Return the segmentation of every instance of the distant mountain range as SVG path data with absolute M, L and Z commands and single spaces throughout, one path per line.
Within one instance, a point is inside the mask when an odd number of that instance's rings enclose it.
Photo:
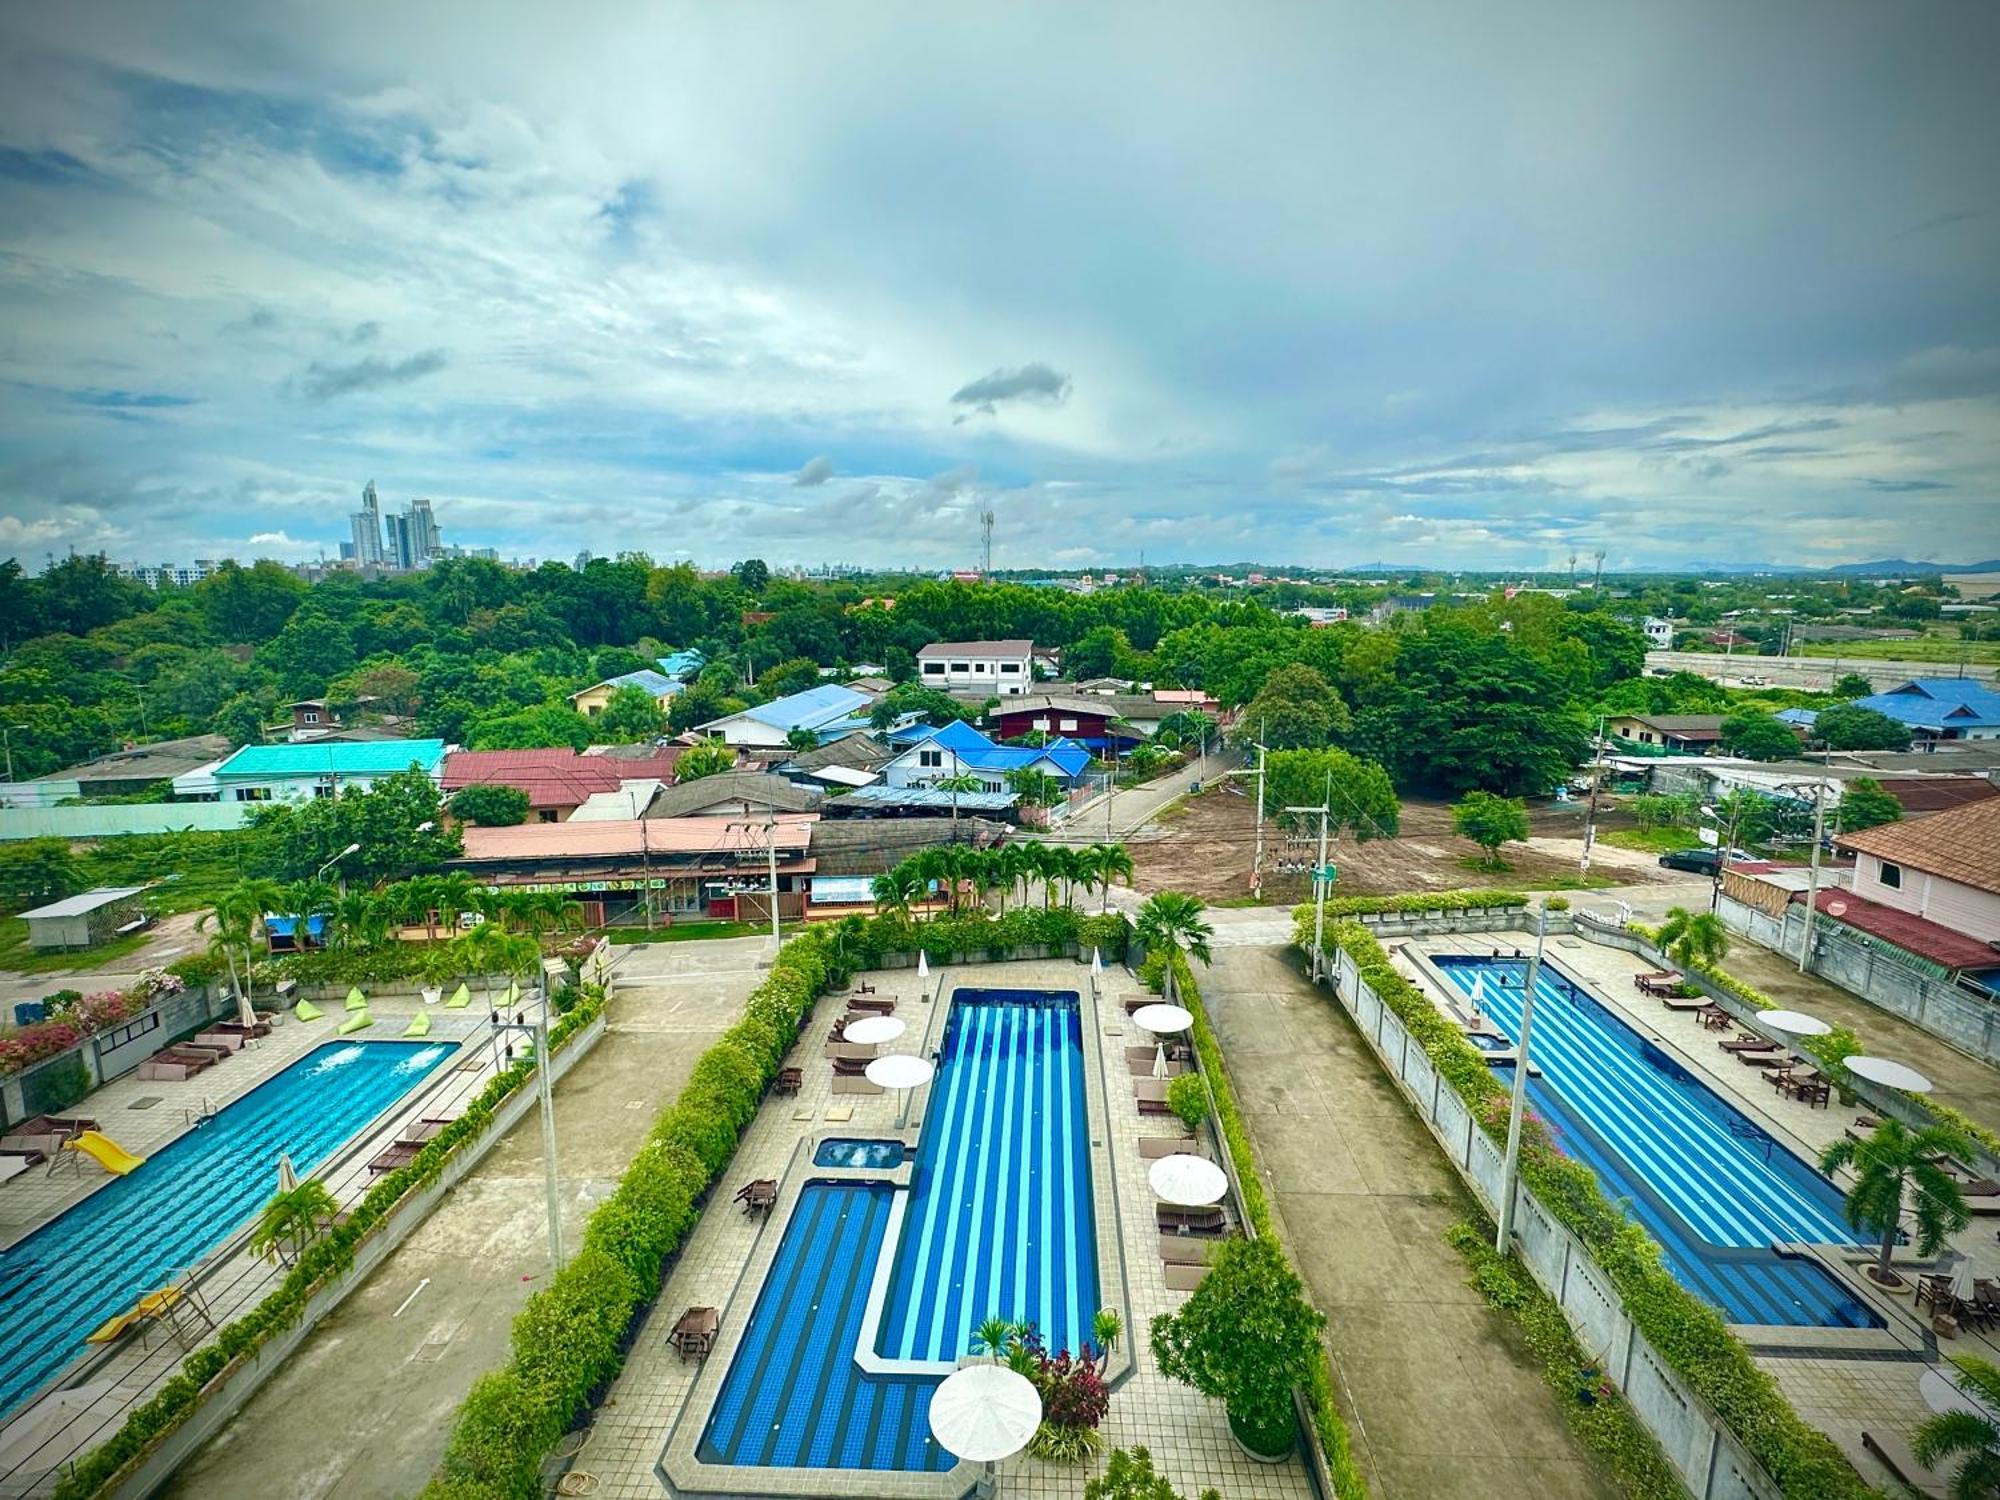
M 2000 559 L 1969 563 L 1946 563 L 1915 561 L 1902 558 L 1840 565 L 1827 570 L 1835 574 L 1857 575 L 1956 573 L 1977 573 L 2000 572 Z

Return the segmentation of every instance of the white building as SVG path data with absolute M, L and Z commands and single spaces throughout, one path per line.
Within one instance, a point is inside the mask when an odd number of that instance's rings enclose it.
M 925 645 L 917 654 L 920 681 L 924 686 L 947 691 L 982 691 L 999 698 L 1027 693 L 1033 684 L 1032 659 L 1035 651 L 1031 640 L 1018 639 L 997 641 L 941 642 Z
M 1642 626 L 1650 648 L 1664 650 L 1672 648 L 1674 636 L 1674 624 L 1670 619 L 1648 616 L 1644 620 Z

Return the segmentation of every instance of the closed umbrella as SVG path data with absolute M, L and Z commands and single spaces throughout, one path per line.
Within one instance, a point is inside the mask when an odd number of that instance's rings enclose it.
M 917 975 L 921 980 L 929 977 L 930 971 L 926 952 L 920 950 L 917 968 Z
M 1163 1042 L 1156 1046 L 1156 1052 L 1152 1069 L 1152 1076 L 1156 1079 L 1166 1079 L 1169 1075 L 1169 1066 Z
M 281 1152 L 278 1168 L 278 1193 L 287 1194 L 298 1188 L 299 1183 L 294 1166 L 288 1152 Z
M 0 1435 L 0 1473 L 16 1468 L 94 1405 L 119 1389 L 115 1380 L 102 1379 L 51 1393 L 7 1425 Z
M 1091 970 L 1094 975 L 1102 973 L 1101 949 L 1094 946 L 1091 961 Z

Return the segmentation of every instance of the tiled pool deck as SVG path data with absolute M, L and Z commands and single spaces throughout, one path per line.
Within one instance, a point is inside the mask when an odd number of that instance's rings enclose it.
M 804 1086 L 796 1098 L 769 1098 L 748 1130 L 572 1467 L 596 1478 L 594 1494 L 618 1500 L 655 1500 L 676 1491 L 672 1478 L 694 1476 L 686 1493 L 807 1495 L 918 1500 L 967 1493 L 973 1480 L 964 1466 L 950 1474 L 692 1467 L 694 1449 L 804 1178 L 851 1175 L 809 1165 L 809 1142 L 824 1135 L 917 1137 L 897 1130 L 898 1096 L 834 1094 L 822 1045 L 844 1006 L 834 995 L 821 1001 L 791 1059 L 803 1068 Z M 1120 1307 L 1127 1325 L 1111 1370 L 1132 1369 L 1113 1394 L 1103 1431 L 1106 1447 L 1145 1445 L 1179 1490 L 1192 1494 L 1212 1484 L 1234 1500 L 1305 1500 L 1314 1493 L 1300 1459 L 1270 1466 L 1251 1461 L 1234 1445 L 1219 1406 L 1160 1376 L 1147 1351 L 1146 1324 L 1186 1298 L 1165 1288 L 1139 1139 L 1165 1127 L 1137 1115 L 1122 1049 L 1145 1039 L 1124 1019 L 1123 999 L 1140 988 L 1122 969 L 1101 975 L 1101 1009 L 1093 1025 L 1087 965 L 1048 961 L 968 966 L 932 974 L 928 986 L 947 1000 L 956 988 L 1079 991 L 1085 1007 L 1084 1047 L 1089 1085 L 1095 1202 L 1101 1230 L 1102 1302 Z M 861 976 L 892 997 L 909 1031 L 884 1051 L 920 1051 L 941 1032 L 944 1017 L 923 1001 L 913 971 Z M 1023 1456 L 1002 1465 L 1004 1494 L 1076 1498 L 1097 1466 L 1051 1466 Z M 684 1363 L 664 1339 L 683 1308 L 709 1304 L 723 1310 L 717 1348 L 703 1363 Z M 730 1200 L 739 1184 L 765 1176 L 780 1180 L 779 1206 L 763 1221 L 751 1221 Z M 921 1119 L 921 1095 L 910 1112 Z
M 334 1029 L 343 1015 L 335 1005 L 321 1021 L 302 1024 L 287 1017 L 267 1036 L 187 1081 L 140 1080 L 132 1073 L 103 1086 L 68 1112 L 95 1118 L 104 1133 L 138 1156 L 149 1157 L 190 1128 L 191 1113 L 226 1107 L 319 1046 L 338 1040 L 398 1040 L 418 1001 L 373 1003 L 376 1025 L 352 1038 L 337 1038 Z M 483 1010 L 476 1005 L 461 1012 L 432 1007 L 433 1029 L 423 1041 L 462 1049 L 332 1156 L 315 1173 L 344 1208 L 361 1199 L 373 1180 L 365 1163 L 418 1118 L 454 1115 L 492 1076 Z M 176 1372 L 186 1352 L 166 1330 L 123 1339 L 108 1355 L 86 1365 L 89 1379 L 116 1381 L 115 1388 L 23 1459 L 0 1467 L 0 1500 L 47 1494 L 57 1479 L 57 1466 L 111 1436 L 132 1408 L 142 1403 Z M 45 1164 L 0 1185 L 0 1245 L 12 1244 L 113 1179 L 90 1161 L 50 1171 Z M 286 1268 L 248 1253 L 241 1232 L 212 1254 L 198 1280 L 200 1302 L 218 1328 L 249 1309 L 283 1277 Z
M 1865 1248 L 1823 1258 L 1849 1288 L 1885 1318 L 1885 1330 L 1738 1327 L 1761 1367 L 1775 1379 L 1803 1418 L 1835 1439 L 1865 1477 L 1878 1484 L 1890 1482 L 1887 1473 L 1861 1445 L 1863 1430 L 1903 1436 L 1933 1413 L 1919 1395 L 1918 1378 L 1925 1367 L 1958 1352 L 2000 1361 L 2000 1341 L 1969 1328 L 1941 1341 L 1916 1315 L 1910 1294 L 1885 1295 L 1858 1273 L 1870 1254 Z M 1632 976 L 1651 969 L 1632 954 L 1574 937 L 1551 938 L 1546 951 L 1621 1017 L 1659 1045 L 1796 1153 L 1812 1161 L 1853 1122 L 1858 1111 L 1838 1103 L 1818 1109 L 1779 1095 L 1761 1080 L 1761 1070 L 1726 1063 L 1716 1042 L 1735 1033 L 1705 1030 L 1692 1012 L 1672 1012 L 1635 989 Z M 1389 945 L 1425 955 L 1532 949 L 1533 934 L 1522 932 L 1394 939 Z M 1994 1220 L 1981 1217 L 1952 1241 L 1953 1249 L 1992 1265 Z M 1436 1000 L 1438 987 L 1407 958 L 1397 957 L 1396 966 Z

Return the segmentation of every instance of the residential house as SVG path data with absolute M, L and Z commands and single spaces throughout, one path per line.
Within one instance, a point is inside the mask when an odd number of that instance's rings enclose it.
M 930 786 L 897 786 L 874 784 L 856 787 L 825 802 L 822 812 L 828 820 L 932 818 L 955 811 L 962 817 L 978 815 L 1011 823 L 1019 820 L 1020 798 L 1016 792 L 983 790 L 957 793 Z
M 365 790 L 381 777 L 413 768 L 441 783 L 445 749 L 442 739 L 330 742 L 247 746 L 237 751 L 209 773 L 221 800 L 237 802 L 285 801 L 302 802 L 358 788 Z
M 1637 745 L 1658 747 L 1661 752 L 1698 755 L 1711 753 L 1719 747 L 1723 715 L 1656 715 L 1622 714 L 1608 718 L 1606 727 L 1610 735 Z
M 1284 617 L 1301 620 L 1314 629 L 1348 621 L 1349 611 L 1344 607 L 1297 606 L 1283 611 Z
M 576 753 L 566 748 L 488 751 L 455 750 L 446 757 L 441 784 L 447 796 L 472 785 L 494 784 L 515 787 L 529 796 L 530 822 L 565 822 L 592 797 L 644 784 L 645 794 L 634 793 L 627 818 L 642 810 L 661 781 L 671 778 L 676 755 L 642 759 Z
M 828 741 L 814 749 L 796 754 L 770 768 L 774 773 L 796 781 L 812 781 L 847 787 L 864 786 L 878 779 L 880 769 L 898 752 L 872 734 L 856 731 Z
M 1990 986 L 2000 967 L 2000 799 L 1991 798 L 1915 821 L 1895 823 L 1837 837 L 1835 846 L 1856 856 L 1852 892 L 1834 894 L 1840 899 L 1820 903 L 1821 909 L 1841 921 L 1955 971 L 1974 976 Z
M 867 715 L 873 700 L 867 695 L 842 685 L 824 684 L 702 724 L 693 732 L 738 747 L 784 748 L 789 745 L 792 731 L 800 729 L 811 731 L 823 742 L 867 727 Z
M 1914 737 L 1945 741 L 2000 739 L 2000 695 L 1991 686 L 1969 678 L 1915 678 L 1891 689 L 1855 701 L 1858 707 L 1874 709 L 1909 727 Z
M 755 771 L 730 771 L 659 789 L 643 815 L 653 819 L 691 817 L 750 817 L 779 812 L 802 813 L 819 811 L 826 794 L 817 788 L 799 786 L 781 776 Z
M 971 725 L 956 721 L 941 728 L 923 725 L 906 732 L 902 751 L 882 768 L 882 784 L 893 787 L 930 787 L 947 778 L 967 773 L 979 778 L 981 791 L 999 793 L 1011 790 L 1008 779 L 1012 773 L 1026 769 L 1042 770 L 1067 789 L 1085 776 L 1092 757 L 1088 748 L 1060 736 L 1043 748 L 999 746 Z
M 938 642 L 923 646 L 917 654 L 919 680 L 923 685 L 947 691 L 979 691 L 987 696 L 1006 697 L 1026 693 L 1032 688 L 1034 647 L 1029 639 L 990 641 Z
M 994 709 L 991 716 L 1000 740 L 1072 738 L 1098 754 L 1121 754 L 1150 738 L 1164 719 L 1190 705 L 1163 703 L 1151 693 L 1111 695 L 1057 692 L 1032 694 Z
M 1642 627 L 1649 649 L 1666 650 L 1672 649 L 1675 632 L 1674 623 L 1671 619 L 1647 615 L 1643 620 Z
M 134 745 L 62 770 L 25 781 L 0 783 L 0 807 L 50 807 L 72 799 L 130 794 L 162 781 L 169 782 L 229 755 L 233 747 L 227 736 L 202 735 Z
M 602 712 L 616 692 L 623 687 L 637 687 L 648 693 L 663 713 L 683 685 L 681 681 L 654 669 L 639 669 L 603 681 L 569 696 L 569 701 L 578 713 L 590 717 Z
M 1917 820 L 2000 796 L 2000 787 L 1984 777 L 1971 775 L 1932 777 L 1890 777 L 1879 782 L 1883 789 L 1901 805 L 1905 820 Z

